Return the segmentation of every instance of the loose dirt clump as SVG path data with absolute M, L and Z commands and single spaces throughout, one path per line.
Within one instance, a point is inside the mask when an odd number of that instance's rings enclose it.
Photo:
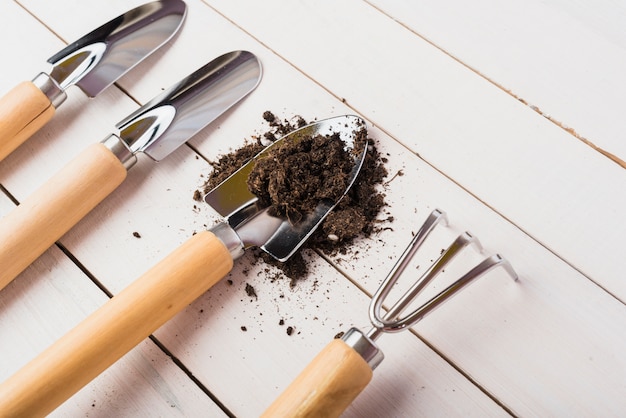
M 287 218 L 291 222 L 295 224 L 301 221 L 308 214 L 313 212 L 319 203 L 324 201 L 335 202 L 339 200 L 348 186 L 354 164 L 354 159 L 351 152 L 345 149 L 345 145 L 338 133 L 328 137 L 318 135 L 305 137 L 297 141 L 282 142 L 270 150 L 267 156 L 257 160 L 248 178 L 247 184 L 249 191 L 259 198 L 259 203 L 264 207 L 270 207 L 273 215 Z
M 354 162 L 353 155 L 344 149 L 344 145 L 337 135 L 329 137 L 310 137 L 294 143 L 280 144 L 272 157 L 259 160 L 248 179 L 249 190 L 265 205 L 271 206 L 273 211 L 293 222 L 298 222 L 322 199 L 336 200 L 345 190 Z M 361 138 L 355 142 L 355 149 L 368 138 L 368 149 L 360 173 L 350 189 L 300 250 L 307 249 L 319 250 L 330 255 L 345 254 L 354 240 L 360 237 L 368 237 L 380 229 L 379 215 L 385 204 L 385 194 L 380 190 L 388 171 L 385 167 L 386 159 L 379 154 L 374 140 L 368 137 L 364 126 L 360 134 Z M 297 116 L 291 120 L 280 121 L 271 111 L 265 111 L 262 118 L 269 124 L 269 130 L 253 138 L 240 148 L 222 156 L 216 161 L 210 163 L 213 169 L 203 188 L 205 193 L 211 190 L 270 144 L 285 135 L 307 124 L 302 117 Z M 279 267 L 284 275 L 292 280 L 292 284 L 307 276 L 307 265 L 299 251 L 285 263 L 278 262 L 258 249 L 255 254 L 266 263 Z

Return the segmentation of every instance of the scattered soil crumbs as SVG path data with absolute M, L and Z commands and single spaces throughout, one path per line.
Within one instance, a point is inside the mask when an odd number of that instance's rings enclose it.
M 335 199 L 344 192 L 353 164 L 353 156 L 346 152 L 337 134 L 329 138 L 323 137 L 307 138 L 287 146 L 283 144 L 273 151 L 274 158 L 264 158 L 258 162 L 248 180 L 248 187 L 265 205 L 272 206 L 272 210 L 294 222 L 299 220 L 322 199 Z M 368 237 L 381 229 L 377 218 L 385 203 L 385 196 L 379 189 L 388 173 L 384 165 L 387 160 L 378 153 L 375 141 L 368 137 L 364 126 L 354 148 L 365 139 L 369 140 L 367 153 L 359 175 L 349 191 L 297 253 L 283 264 L 258 249 L 255 254 L 266 263 L 276 266 L 291 280 L 292 285 L 307 275 L 307 265 L 300 252 L 306 248 L 320 250 L 327 254 L 346 254 L 349 247 L 357 237 Z M 308 124 L 302 117 L 296 116 L 291 120 L 280 121 L 271 111 L 265 111 L 262 118 L 269 124 L 269 130 L 261 135 L 255 136 L 242 147 L 222 156 L 216 161 L 210 163 L 213 169 L 204 186 L 204 193 L 194 193 L 194 199 L 199 200 L 200 196 L 212 189 L 273 142 L 292 131 Z M 306 171 L 301 170 L 303 166 L 308 167 Z M 394 220 L 390 216 L 386 221 Z
M 258 299 L 256 292 L 253 286 L 247 283 L 246 282 L 245 290 L 247 295 L 252 298 Z

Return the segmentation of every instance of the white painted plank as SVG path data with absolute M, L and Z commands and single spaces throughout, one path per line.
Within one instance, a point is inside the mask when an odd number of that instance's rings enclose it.
M 461 1 L 427 2 L 371 0 L 371 3 L 476 71 L 537 109 L 543 114 L 577 133 L 605 151 L 626 162 L 626 145 L 621 139 L 624 128 L 622 98 L 626 92 L 622 77 L 626 67 L 626 33 L 623 28 L 626 8 L 621 2 L 611 1 L 590 2 L 553 0 L 545 1 L 503 2 L 487 0 L 469 3 Z
M 370 293 L 374 291 L 394 261 L 383 256 L 399 252 L 402 247 L 398 242 L 408 243 L 421 221 L 436 206 L 448 211 L 450 228 L 439 227 L 417 256 L 414 265 L 400 282 L 405 284 L 395 294 L 406 288 L 406 283 L 416 279 L 458 234 L 467 230 L 481 240 L 486 249 L 483 255 L 469 248 L 446 269 L 442 276 L 424 296 L 432 295 L 487 256 L 498 252 L 511 261 L 521 278 L 516 284 L 502 270 L 494 271 L 469 287 L 439 310 L 422 320 L 415 329 L 435 347 L 519 416 L 562 416 L 585 415 L 616 416 L 626 407 L 622 394 L 626 388 L 626 358 L 623 354 L 626 343 L 620 330 L 626 325 L 626 307 L 531 239 L 521 231 L 442 177 L 431 167 L 416 159 L 401 177 L 396 177 L 385 190 L 395 218 L 391 231 L 381 232 L 376 243 L 357 248 L 359 255 L 342 257 L 337 262 L 348 275 L 356 278 Z M 384 148 L 389 154 L 390 166 L 398 169 L 409 166 L 404 150 L 384 140 Z M 419 191 L 417 199 L 404 193 L 413 186 Z M 371 258 L 380 260 L 380 265 L 372 267 Z M 386 138 L 378 129 L 371 134 Z
M 626 212 L 626 171 L 593 150 L 483 78 L 367 4 L 356 0 L 330 3 L 305 2 L 284 4 L 277 2 L 254 3 L 243 9 L 230 2 L 214 0 L 210 4 L 336 96 L 347 100 L 348 104 L 501 214 L 620 298 L 626 301 L 626 283 L 622 280 L 623 252 L 620 244 L 626 230 L 622 214 Z M 299 22 L 284 26 L 283 22 Z
M 0 292 L 0 382 L 7 378 L 108 299 L 59 249 L 53 248 L 43 255 L 16 280 Z M 132 417 L 147 411 L 160 416 L 193 416 L 208 413 L 212 416 L 223 415 L 221 409 L 151 341 L 146 340 L 53 412 L 52 416 L 66 417 L 79 416 L 109 416 Z M 4 214 L 14 206 L 4 195 L 0 195 L 0 214 Z
M 156 164 L 144 159 L 133 169 L 124 185 L 67 235 L 62 240 L 87 268 L 111 289 L 118 291 L 199 228 L 204 228 L 208 221 L 205 213 L 196 213 L 193 208 L 192 193 L 201 183 L 200 173 L 207 173 L 208 167 L 187 148 L 183 148 L 162 163 Z M 231 342 L 232 332 L 241 333 L 239 317 L 226 322 L 230 333 L 206 334 L 203 328 L 205 317 L 197 318 L 195 323 L 185 317 L 185 332 L 193 331 L 190 338 L 200 338 L 207 341 L 229 360 L 232 366 L 219 371 L 210 370 L 212 363 L 206 361 L 207 353 L 192 343 L 182 345 L 191 351 L 192 371 L 195 375 L 202 375 L 207 386 L 218 391 L 226 405 L 243 414 L 255 415 L 272 400 L 267 394 L 274 396 L 280 388 L 275 384 L 270 392 L 260 392 L 257 381 L 247 381 L 249 373 L 238 352 L 232 349 L 237 341 Z M 414 338 L 405 337 L 411 342 L 403 348 L 417 347 L 432 366 L 428 368 L 430 384 L 420 397 L 393 405 L 390 400 L 399 400 L 387 389 L 382 391 L 382 399 L 389 398 L 381 407 L 396 408 L 400 411 L 427 410 L 446 410 L 455 415 L 470 413 L 480 416 L 485 414 L 495 416 L 502 415 L 502 410 L 472 384 Z M 112 109 L 119 102 L 125 106 L 126 100 L 113 91 L 88 104 L 91 110 L 75 114 L 74 124 L 59 129 L 55 134 L 73 139 L 86 130 L 86 126 L 91 120 L 90 131 L 103 130 L 108 122 L 94 116 L 104 108 Z M 35 144 L 16 153 L 8 163 L 4 180 L 19 198 L 36 188 L 36 181 L 28 180 L 36 170 L 23 164 L 32 159 L 40 163 L 50 157 L 42 155 L 28 156 Z M 224 131 L 222 124 L 206 131 L 200 139 L 214 144 L 218 140 L 236 138 L 224 146 L 239 145 L 244 136 L 249 134 L 251 128 L 256 127 L 266 104 L 264 95 L 261 100 L 252 103 L 247 119 L 236 119 L 240 129 Z M 250 47 L 257 45 L 217 15 L 210 14 L 197 21 L 196 31 L 204 31 L 207 24 L 214 23 L 224 32 L 238 33 L 240 44 L 244 38 Z M 308 358 L 303 357 L 283 366 L 282 373 L 288 373 L 282 381 L 287 381 Z M 261 367 L 267 367 L 263 360 L 267 356 L 257 347 L 251 344 L 250 349 Z M 455 403 L 441 397 L 441 390 L 457 394 Z M 245 392 L 250 394 L 248 401 L 241 404 L 242 381 L 246 382 Z M 53 146 L 59 150 L 67 150 L 71 146 L 59 139 Z M 353 296 L 364 298 L 355 287 L 348 285 L 347 290 Z M 276 352 L 271 361 L 279 364 L 283 354 Z M 362 313 L 362 306 L 348 305 L 349 309 Z M 289 74 L 291 70 L 279 61 L 283 74 Z M 276 58 L 265 50 L 263 60 Z M 328 340 L 328 335 L 319 335 L 318 340 L 324 343 Z M 407 372 L 405 379 L 416 379 L 415 374 Z M 132 237 L 132 231 L 140 232 L 142 239 Z M 412 371 L 419 371 L 424 366 L 415 364 Z M 165 339 L 166 346 L 175 346 L 175 342 Z M 284 337 L 284 328 L 273 332 Z M 198 370 L 194 362 L 200 362 L 204 369 Z M 237 115 L 242 114 L 242 106 L 236 109 Z M 152 82 L 163 83 L 157 76 Z M 166 333 L 169 339 L 179 337 Z M 230 114 L 225 120 L 234 120 Z M 172 74 L 161 72 L 164 77 Z M 271 304 L 264 309 L 272 310 Z M 386 350 L 392 356 L 393 350 Z
M 522 282 L 512 284 L 501 271 L 493 273 L 416 327 L 423 337 L 499 401 L 519 415 L 577 415 L 587 411 L 604 416 L 623 409 L 624 342 L 617 331 L 625 326 L 624 306 L 469 195 L 376 128 L 372 131 L 390 154 L 390 166 L 406 172 L 388 185 L 389 210 L 398 221 L 375 241 L 362 243 L 358 266 L 347 258 L 339 264 L 371 292 L 431 208 L 440 206 L 449 212 L 453 226 L 431 244 L 437 251 L 450 237 L 466 228 L 477 234 L 491 251 L 502 251 L 520 271 Z M 315 256 L 313 277 L 330 280 L 313 293 L 305 286 L 280 296 L 283 283 L 273 285 L 253 268 L 245 277 L 246 260 L 239 261 L 232 288 L 222 282 L 156 334 L 232 409 L 243 416 L 256 415 L 333 335 L 353 324 L 367 328 L 366 297 Z M 208 209 L 194 210 L 191 194 L 209 168 L 185 147 L 159 165 L 143 159 L 130 175 L 127 183 L 62 240 L 107 287 L 118 291 L 195 231 L 216 218 Z M 193 140 L 207 157 L 242 143 L 244 137 L 260 127 L 260 113 L 268 108 L 289 114 L 302 112 L 308 119 L 351 110 L 315 83 L 324 77 L 309 80 L 215 14 L 190 1 L 193 12 L 179 39 L 147 75 L 133 89 L 134 96 L 149 99 L 148 92 L 172 84 L 174 72 L 189 54 L 185 42 L 191 44 L 214 31 L 224 37 L 215 45 L 206 45 L 207 59 L 234 46 L 248 48 L 259 54 L 267 71 L 259 89 L 237 108 Z M 421 412 L 425 415 L 502 415 L 504 411 L 410 334 L 386 336 L 379 342 L 387 355 L 366 394 L 359 398 L 347 415 L 360 416 L 371 411 L 410 415 Z M 35 163 L 49 157 L 33 153 L 34 146 L 13 157 L 12 172 L 3 174 L 16 194 L 26 194 L 34 188 Z M 522 107 L 507 108 L 506 116 L 524 130 L 537 119 Z M 79 113 L 70 127 L 57 130 L 56 136 L 81 137 L 90 114 Z M 333 87 L 336 97 L 359 98 L 365 108 L 378 111 L 389 102 L 375 100 Z M 398 126 L 389 114 L 373 121 L 387 132 L 397 132 Z M 248 280 L 259 289 L 259 301 L 249 302 L 241 286 Z M 105 107 L 128 102 L 114 92 L 97 99 Z M 276 320 L 283 318 L 301 333 L 288 338 Z M 491 100 L 487 110 L 496 114 L 505 101 Z M 441 64 L 437 69 L 457 76 L 456 65 Z M 553 132 L 540 123 L 536 133 L 555 139 Z M 485 109 L 469 107 L 464 101 L 464 110 L 479 118 Z M 105 129 L 109 122 L 98 117 L 91 131 Z M 478 92 L 490 85 L 478 83 L 467 91 Z M 58 156 L 69 147 L 55 140 Z M 520 174 L 519 165 L 511 165 L 508 175 Z M 465 261 L 476 261 L 480 258 L 470 251 Z M 60 21 L 43 19 L 56 29 Z M 436 56 L 427 55 L 431 64 L 440 62 Z M 131 237 L 134 230 L 142 234 L 141 240 Z M 337 83 L 345 83 L 339 67 Z M 90 112 L 98 113 L 96 105 L 89 103 Z M 27 168 L 17 161 L 34 162 Z M 557 206 L 552 198 L 545 202 Z M 580 362 L 590 356 L 594 361 Z M 189 60 L 203 60 L 196 55 Z
M 0 293 L 0 380 L 6 378 L 106 300 L 106 296 L 57 249 L 52 248 Z M 168 358 L 151 341 L 146 341 L 112 368 L 58 409 L 55 414 L 60 416 L 101 415 L 134 416 L 139 411 L 152 410 L 155 414 L 184 416 L 209 411 L 216 416 L 221 413 L 219 408 Z M 112 107 L 124 112 L 136 108 L 135 104 L 120 93 L 108 92 L 109 96 L 93 110 L 88 110 L 91 104 L 77 91 L 72 91 L 71 96 L 59 111 L 55 120 L 12 155 L 0 164 L 0 182 L 10 190 L 15 184 L 11 179 L 20 175 L 25 194 L 15 193 L 21 197 L 41 184 L 46 177 L 72 157 L 78 147 L 101 140 L 101 134 L 90 138 L 96 130 L 111 127 Z M 13 58 L 13 65 L 3 67 L 0 91 L 4 92 L 19 82 L 33 77 L 41 69 L 46 57 L 64 45 L 38 22 L 12 2 L 3 2 L 0 18 L 4 39 L 17 38 L 21 42 L 5 42 L 2 48 L 4 53 Z M 15 206 L 0 193 L 0 214 L 5 214 Z M 83 109 L 85 113 L 83 121 L 74 126 L 74 118 Z M 69 138 L 63 129 L 73 129 L 82 134 Z M 57 135 L 65 140 L 56 142 Z
M 168 344 L 185 363 L 190 365 L 200 379 L 210 381 L 210 389 L 228 402 L 235 415 L 249 417 L 258 416 L 314 356 L 340 331 L 346 331 L 353 325 L 365 331 L 369 328 L 367 317 L 368 298 L 344 280 L 336 270 L 314 258 L 311 279 L 291 290 L 287 280 L 272 282 L 263 265 L 251 265 L 248 259 L 240 260 L 231 277 L 233 285 L 223 281 L 157 332 L 157 336 Z M 505 411 L 487 399 L 483 393 L 466 381 L 422 343 L 409 333 L 381 337 L 380 346 L 387 358 L 375 371 L 373 381 L 346 412 L 346 417 L 379 416 L 508 416 Z M 245 292 L 246 283 L 254 286 L 258 299 L 248 297 Z M 289 325 L 295 328 L 290 337 L 285 330 Z M 220 374 L 220 380 L 211 378 Z M 278 325 L 282 318 L 284 325 Z

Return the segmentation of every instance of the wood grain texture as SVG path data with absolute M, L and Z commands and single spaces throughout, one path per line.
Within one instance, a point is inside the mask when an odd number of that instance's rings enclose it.
M 459 233 L 468 230 L 483 242 L 485 254 L 468 248 L 425 293 L 427 297 L 491 253 L 500 252 L 510 261 L 522 278 L 516 284 L 502 271 L 493 271 L 418 324 L 412 332 L 383 336 L 379 343 L 386 357 L 368 386 L 343 415 L 347 417 L 390 416 L 618 416 L 624 409 L 626 357 L 623 264 L 624 169 L 578 139 L 576 134 L 619 156 L 620 69 L 624 58 L 620 12 L 612 2 L 601 1 L 591 9 L 580 2 L 531 2 L 517 13 L 518 5 L 493 4 L 490 10 L 458 2 L 441 4 L 349 0 L 331 3 L 246 3 L 244 8 L 228 2 L 188 0 L 188 18 L 176 39 L 120 80 L 121 91 L 113 87 L 91 101 L 70 92 L 61 113 L 0 164 L 0 183 L 20 201 L 40 187 L 43 167 L 59 170 L 76 151 L 104 137 L 118 120 L 162 90 L 216 56 L 233 49 L 247 49 L 260 56 L 265 76 L 255 92 L 158 165 L 142 156 L 124 183 L 59 241 L 109 292 L 116 294 L 196 232 L 211 227 L 217 214 L 191 198 L 211 170 L 206 163 L 265 130 L 261 113 L 270 109 L 283 119 L 299 113 L 308 120 L 353 112 L 364 117 L 389 164 L 390 178 L 384 189 L 389 204 L 381 218 L 394 217 L 373 239 L 358 241 L 349 253 L 326 260 L 311 252 L 305 255 L 312 272 L 294 288 L 248 253 L 229 275 L 154 333 L 162 345 L 234 416 L 258 416 L 331 337 L 350 326 L 366 327 L 369 298 L 430 211 L 438 206 L 449 214 L 450 226 L 438 228 L 417 255 L 403 282 L 412 282 Z M 82 294 L 93 286 L 85 274 L 67 275 L 72 262 L 53 247 L 0 293 L 0 341 L 11 340 L 11 347 L 0 346 L 0 371 L 6 377 L 99 305 Z M 149 340 L 59 408 L 57 416 L 146 414 L 154 403 L 158 415 L 166 415 L 171 402 L 174 414 L 198 415 L 213 402 Z M 74 1 L 40 2 L 25 0 L 0 5 L 0 34 L 21 40 L 1 45 L 2 53 L 18 57 L 0 80 L 1 92 L 40 70 L 35 56 L 48 57 L 63 40 L 67 42 L 143 1 L 91 2 L 88 10 Z M 258 297 L 248 297 L 245 286 L 254 286 Z M 555 48 L 552 39 L 562 41 L 563 48 Z
M 109 299 L 94 283 L 58 249 L 52 248 L 22 273 L 19 280 L 14 281 L 0 293 L 0 341 L 12 343 L 1 343 L 2 360 L 0 364 L 0 382 L 4 381 Z M 225 416 L 218 406 L 152 341 L 145 340 L 52 413 L 51 417 L 92 416 L 109 416 L 132 417 L 148 410 L 159 416 L 193 416 L 206 413 L 212 416 Z M 0 215 L 7 212 L 14 206 L 9 200 L 0 195 Z
M 626 17 L 626 8 L 620 2 L 602 1 L 592 4 L 558 0 L 526 2 L 522 4 L 502 4 L 496 1 L 484 0 L 477 3 L 454 2 L 440 3 L 374 0 L 369 2 L 422 37 L 448 53 L 482 76 L 492 81 L 537 112 L 573 134 L 591 143 L 609 156 L 613 155 L 622 165 L 626 159 L 626 146 L 620 139 L 624 128 L 619 103 L 626 92 L 621 76 L 626 67 L 623 51 L 626 46 L 626 34 L 620 24 Z
M 0 219 L 0 263 L 3 267 L 0 273 L 0 290 L 4 287 L 80 220 L 122 183 L 126 176 L 126 169 L 116 156 L 103 144 L 98 143 L 91 146 L 85 150 L 59 172 L 53 176 L 9 214 Z
M 614 196 L 623 196 L 626 189 L 626 171 L 513 97 L 496 83 L 490 82 L 446 53 L 360 0 L 347 1 L 323 7 L 310 2 L 299 6 L 277 4 L 240 8 L 229 2 L 213 0 L 210 4 L 303 72 L 361 113 L 369 120 L 482 201 L 612 293 L 626 301 L 626 287 L 621 269 L 622 249 L 616 245 L 626 233 L 620 214 L 626 213 L 626 199 Z M 300 24 L 287 26 L 281 34 L 271 29 L 285 19 Z M 323 24 L 326 28 L 324 37 L 319 37 L 316 29 Z M 605 228 L 607 217 L 615 227 Z M 342 39 L 342 42 L 326 42 L 327 39 Z M 359 19 L 344 19 L 350 15 L 358 15 Z M 370 85 L 385 86 L 385 88 L 365 88 Z M 304 41 L 310 46 L 305 49 L 300 46 Z M 594 237 L 584 241 L 580 236 Z M 342 65 L 327 65 L 328 61 Z
M 114 297 L 24 367 L 0 384 L 0 415 L 10 417 L 47 415 L 77 391 L 101 373 L 219 280 L 232 268 L 232 259 L 227 249 L 211 232 L 205 232 L 197 234 L 123 291 Z
M 26 81 L 16 86 L 0 99 L 0 161 L 12 152 L 20 145 L 41 128 L 53 117 L 55 110 L 50 101 L 32 82 Z
M 368 384 L 372 377 L 372 370 L 359 354 L 341 340 L 337 339 L 327 345 L 307 366 L 298 376 L 268 408 L 261 416 L 266 418 L 275 417 L 339 417 Z

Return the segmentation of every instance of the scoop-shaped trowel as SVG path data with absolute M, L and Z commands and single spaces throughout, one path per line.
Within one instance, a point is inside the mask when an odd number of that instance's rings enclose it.
M 225 219 L 210 230 L 197 233 L 154 267 L 109 301 L 11 377 L 0 385 L 0 416 L 38 416 L 50 412 L 206 291 L 230 271 L 234 260 L 242 255 L 246 247 L 257 246 L 279 260 L 285 260 L 300 247 L 334 207 L 343 195 L 332 201 L 320 201 L 316 208 L 295 225 L 284 218 L 271 216 L 268 208 L 260 205 L 257 198 L 248 191 L 246 184 L 248 174 L 259 159 L 267 157 L 267 148 L 208 194 L 207 199 Z M 362 132 L 364 122 L 356 116 L 341 116 L 311 124 L 293 132 L 274 143 L 271 147 L 290 141 L 296 141 L 306 136 L 339 134 L 347 149 L 351 148 L 354 164 L 346 183 L 345 194 L 356 179 L 367 151 L 367 141 L 355 145 L 358 132 Z
M 3 159 L 52 119 L 57 109 L 67 98 L 67 90 L 72 86 L 78 87 L 89 97 L 96 96 L 172 38 L 179 29 L 185 17 L 187 8 L 183 0 L 161 0 L 147 3 L 134 8 L 104 24 L 82 37 L 74 41 L 48 59 L 49 67 L 46 71 L 39 73 L 33 80 L 20 83 L 0 99 L 0 161 Z M 3 55 L 3 64 L 10 64 L 18 58 Z M 80 20 L 73 10 L 65 11 L 76 20 Z M 84 3 L 76 7 L 87 7 Z
M 262 72 L 260 63 L 255 55 L 247 51 L 232 51 L 214 59 L 157 96 L 118 123 L 114 132 L 98 143 L 94 143 L 85 149 L 4 217 L 0 219 L 0 289 L 2 289 L 118 187 L 125 180 L 128 171 L 137 161 L 137 154 L 142 153 L 157 161 L 161 161 L 255 89 L 260 80 Z

